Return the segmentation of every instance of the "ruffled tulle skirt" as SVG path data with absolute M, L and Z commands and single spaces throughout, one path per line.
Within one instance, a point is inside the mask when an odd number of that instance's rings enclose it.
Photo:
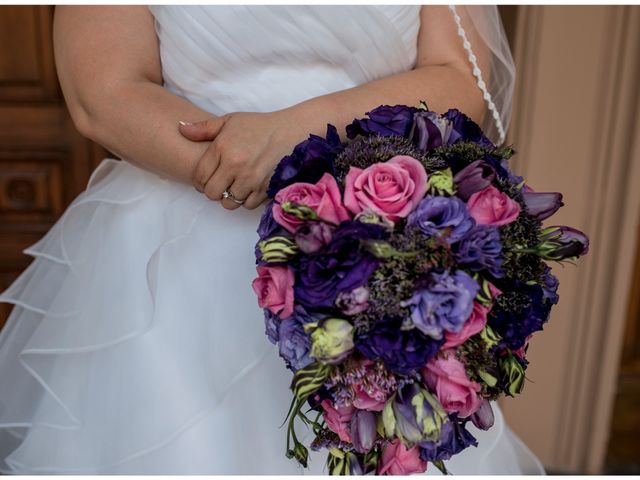
M 191 188 L 114 159 L 105 159 L 93 174 L 86 191 L 75 200 L 43 239 L 25 251 L 35 259 L 0 299 L 15 304 L 14 310 L 0 336 L 0 472 L 26 474 L 232 474 L 243 473 L 295 474 L 303 471 L 284 455 L 286 429 L 280 428 L 290 401 L 290 374 L 265 336 L 263 319 L 250 286 L 255 274 L 253 251 L 260 211 L 226 211 Z M 539 462 L 507 427 L 496 407 L 496 426 L 488 432 L 473 431 L 479 441 L 479 448 L 471 447 L 448 464 L 453 473 L 542 473 Z M 312 456 L 310 473 L 323 473 L 324 453 Z

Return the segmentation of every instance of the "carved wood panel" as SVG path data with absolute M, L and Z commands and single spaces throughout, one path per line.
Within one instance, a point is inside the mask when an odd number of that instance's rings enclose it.
M 21 252 L 42 237 L 63 212 L 66 207 L 86 186 L 90 173 L 101 159 L 111 155 L 101 147 L 82 137 L 75 129 L 67 110 L 56 76 L 52 44 L 53 6 L 0 6 L 0 291 L 4 290 L 32 260 Z M 11 305 L 0 303 L 0 329 L 11 311 Z

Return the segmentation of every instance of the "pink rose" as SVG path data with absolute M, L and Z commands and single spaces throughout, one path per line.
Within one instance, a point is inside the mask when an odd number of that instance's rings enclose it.
M 422 376 L 431 391 L 435 391 L 437 397 L 445 410 L 449 413 L 457 412 L 462 419 L 471 415 L 480 408 L 482 401 L 478 394 L 481 388 L 479 384 L 470 380 L 467 376 L 464 365 L 456 358 L 453 350 L 445 350 L 443 356 L 432 359 L 422 370 Z
M 487 316 L 491 308 L 484 306 L 478 302 L 473 301 L 473 309 L 471 314 L 464 324 L 461 330 L 457 333 L 445 331 L 445 342 L 441 349 L 446 349 L 456 347 L 464 343 L 466 340 L 482 331 L 487 322 Z
M 258 277 L 252 282 L 252 287 L 258 298 L 258 303 L 261 308 L 266 308 L 283 319 L 288 317 L 293 313 L 294 299 L 293 284 L 294 286 L 294 272 L 287 267 L 277 267 L 257 266 Z
M 329 400 L 324 400 L 320 403 L 324 410 L 323 415 L 329 429 L 336 433 L 343 442 L 351 442 L 350 427 L 351 418 L 356 409 L 352 406 L 335 408 Z
M 407 449 L 403 443 L 399 439 L 395 439 L 393 442 L 389 442 L 384 448 L 379 465 L 377 474 L 382 475 L 386 474 L 391 475 L 408 475 L 416 473 L 424 473 L 427 468 L 427 462 L 421 459 L 418 446 Z
M 470 215 L 475 219 L 478 224 L 483 224 L 499 226 L 513 222 L 517 219 L 521 211 L 520 204 L 510 198 L 510 197 L 493 186 L 490 186 L 471 195 L 467 203 L 467 205 Z
M 340 191 L 334 177 L 326 172 L 321 179 L 315 184 L 301 182 L 290 185 L 278 192 L 275 197 L 276 202 L 273 207 L 273 216 L 276 222 L 292 233 L 296 232 L 297 227 L 304 222 L 286 213 L 282 210 L 281 203 L 290 202 L 305 205 L 312 208 L 321 219 L 337 225 L 346 220 L 350 219 L 349 213 L 342 204 Z
M 371 396 L 359 383 L 352 386 L 356 396 L 352 403 L 357 409 L 379 412 L 383 410 L 386 400 L 386 394 Z
M 351 166 L 346 178 L 344 200 L 345 205 L 352 213 L 357 214 L 368 209 L 394 222 L 407 216 L 424 197 L 427 190 L 427 173 L 419 161 L 409 156 L 403 155 L 397 155 L 383 163 L 375 163 L 364 170 Z

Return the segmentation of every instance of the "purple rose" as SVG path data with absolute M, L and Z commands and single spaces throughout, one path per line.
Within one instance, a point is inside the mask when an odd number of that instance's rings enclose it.
M 471 142 L 486 148 L 495 148 L 495 146 L 484 134 L 478 125 L 465 115 L 456 109 L 450 109 L 442 116 L 452 124 L 452 129 L 447 144 L 451 145 L 459 141 Z
M 292 154 L 282 158 L 270 180 L 268 195 L 271 198 L 275 197 L 276 193 L 285 187 L 294 183 L 302 182 L 315 184 L 326 173 L 335 174 L 334 158 L 342 147 L 341 141 L 336 129 L 333 125 L 328 124 L 326 138 L 311 134 L 308 139 L 295 146 Z
M 454 176 L 454 180 L 457 190 L 456 195 L 466 202 L 471 195 L 491 185 L 495 177 L 495 170 L 489 165 L 482 160 L 476 160 L 465 167 Z
M 564 205 L 562 201 L 562 194 L 557 192 L 540 192 L 526 191 L 522 194 L 527 213 L 541 221 L 547 219 L 557 212 L 558 209 Z
M 403 105 L 390 106 L 388 105 L 382 105 L 366 113 L 369 118 L 355 119 L 351 124 L 346 126 L 347 138 L 352 139 L 359 135 L 401 136 L 406 137 L 409 133 L 412 127 L 414 113 L 419 110 L 414 107 L 410 107 Z
M 297 273 L 298 277 L 295 286 L 295 299 L 303 305 L 313 308 L 333 306 L 338 293 L 352 290 L 365 284 L 380 262 L 362 246 L 361 240 L 372 239 L 380 239 L 387 236 L 386 230 L 380 226 L 351 221 L 342 223 L 335 232 L 331 243 L 317 254 L 301 257 Z
M 447 143 L 453 127 L 451 122 L 433 111 L 421 110 L 414 114 L 414 122 L 412 131 L 410 136 L 414 144 L 420 149 L 424 151 L 428 151 Z
M 477 447 L 477 441 L 473 435 L 466 430 L 465 424 L 453 416 L 450 420 L 442 425 L 440 438 L 439 442 L 425 441 L 419 443 L 420 447 L 420 456 L 425 461 L 436 461 L 449 460 L 452 456 L 457 454 L 472 445 Z
M 356 348 L 364 355 L 371 360 L 381 359 L 391 372 L 406 375 L 415 372 L 421 368 L 432 358 L 437 354 L 444 340 L 435 340 L 415 330 L 401 330 L 402 319 L 386 319 L 376 323 L 369 331 L 356 335 Z
M 294 315 L 280 322 L 279 352 L 281 356 L 292 370 L 296 371 L 308 365 L 313 362 L 309 355 L 311 347 L 311 341 L 309 337 L 305 332 L 302 324 Z
M 418 229 L 427 236 L 442 236 L 450 243 L 456 242 L 466 235 L 474 226 L 475 222 L 470 215 L 464 202 L 456 197 L 428 196 L 421 201 L 413 212 L 408 217 L 407 224 Z
M 412 298 L 401 305 L 411 307 L 411 318 L 416 328 L 426 335 L 438 340 L 442 339 L 444 331 L 455 333 L 459 332 L 466 321 L 472 313 L 474 299 L 478 293 L 479 287 L 476 281 L 463 271 L 459 270 L 452 274 L 448 272 L 431 274 L 426 288 L 417 291 Z
M 315 253 L 330 243 L 335 230 L 334 226 L 324 222 L 307 222 L 302 224 L 297 228 L 295 236 L 296 243 L 303 253 L 310 254 Z
M 491 225 L 476 225 L 462 240 L 455 245 L 453 249 L 455 258 L 462 264 L 474 271 L 486 270 L 497 279 L 503 277 L 502 264 L 502 246 L 499 228 Z

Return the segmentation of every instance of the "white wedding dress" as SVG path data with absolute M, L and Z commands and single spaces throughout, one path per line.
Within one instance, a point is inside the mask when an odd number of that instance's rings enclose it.
M 0 472 L 24 474 L 235 474 L 240 473 L 297 474 L 303 471 L 284 455 L 286 430 L 280 427 L 291 399 L 290 374 L 264 334 L 263 317 L 250 286 L 255 274 L 253 251 L 260 211 L 227 211 L 189 186 L 165 179 L 122 161 L 106 158 L 93 174 L 88 186 L 41 241 L 26 250 L 35 260 L 0 299 L 16 306 L 0 336 Z M 235 111 L 269 111 L 412 68 L 415 62 L 419 6 L 224 6 L 151 6 L 159 38 L 165 87 L 215 115 Z M 447 464 L 453 473 L 542 473 L 540 463 L 508 429 L 496 405 L 496 424 L 488 433 L 471 429 L 479 442 Z M 312 455 L 309 473 L 323 473 L 325 453 Z

